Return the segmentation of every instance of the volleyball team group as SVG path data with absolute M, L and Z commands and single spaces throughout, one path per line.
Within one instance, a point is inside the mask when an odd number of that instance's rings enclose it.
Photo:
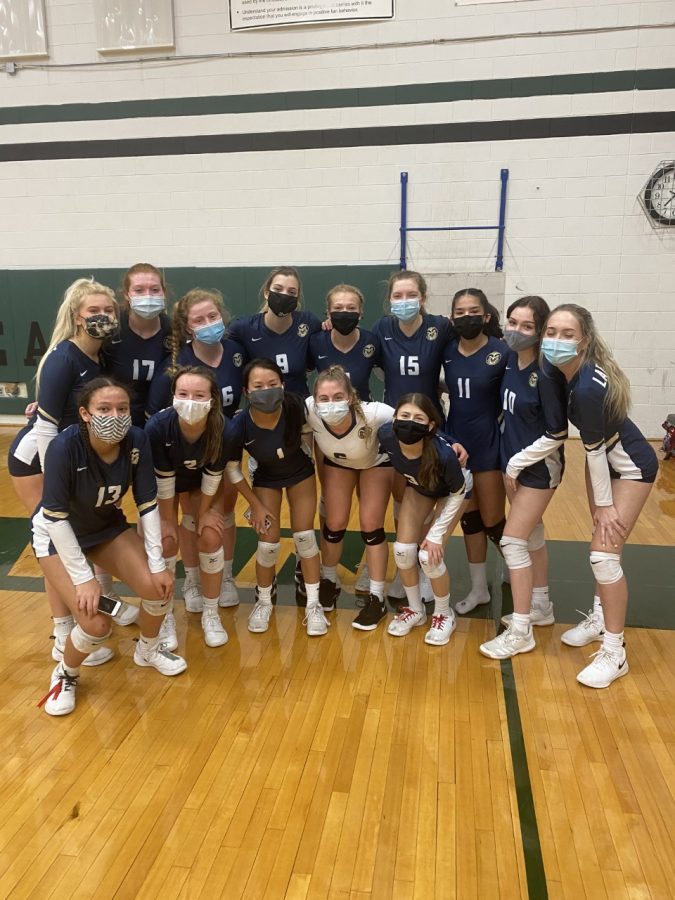
M 111 623 L 140 626 L 133 662 L 171 677 L 184 671 L 173 612 L 176 561 L 179 553 L 186 571 L 182 591 L 186 612 L 200 613 L 204 642 L 213 648 L 229 640 L 219 610 L 240 603 L 233 575 L 236 500 L 241 493 L 248 505 L 246 517 L 257 534 L 255 602 L 247 621 L 250 632 L 267 632 L 274 613 L 282 499 L 285 492 L 296 555 L 296 599 L 305 609 L 307 635 L 324 636 L 341 592 L 338 567 L 355 497 L 366 560 L 356 587 L 360 608 L 352 625 L 367 632 L 387 620 L 387 598 L 399 612 L 385 624 L 389 635 L 402 638 L 419 629 L 428 645 L 446 645 L 456 626 L 456 617 L 490 601 L 486 561 L 488 540 L 500 551 L 512 589 L 514 612 L 503 619 L 505 630 L 479 648 L 488 658 L 503 659 L 535 649 L 534 629 L 554 623 L 543 516 L 563 476 L 568 420 L 578 429 L 585 449 L 588 499 L 592 521 L 590 563 L 596 586 L 592 609 L 561 641 L 575 647 L 601 642 L 577 680 L 590 688 L 604 688 L 628 672 L 624 633 L 628 593 L 620 555 L 657 475 L 656 453 L 628 417 L 630 386 L 584 308 L 569 303 L 550 310 L 542 297 L 526 296 L 509 305 L 504 324 L 481 290 L 468 287 L 452 297 L 447 316 L 426 313 L 426 280 L 417 272 L 397 271 L 388 278 L 387 311 L 369 331 L 361 327 L 365 300 L 357 287 L 341 284 L 328 293 L 325 320 L 302 308 L 301 277 L 292 266 L 274 269 L 261 287 L 261 312 L 231 320 L 218 291 L 192 289 L 166 313 L 167 288 L 161 270 L 142 262 L 125 272 L 119 303 L 113 290 L 90 279 L 79 279 L 67 290 L 36 377 L 36 403 L 9 450 L 9 469 L 17 494 L 32 517 L 33 548 L 44 575 L 53 623 L 53 674 L 43 707 L 52 716 L 74 711 L 80 668 L 110 661 Z M 443 548 L 459 521 L 463 532 L 471 583 L 468 595 L 452 604 Z M 388 588 L 385 514 L 392 497 L 396 536 L 392 549 L 398 574 Z M 138 529 L 130 528 L 120 505 L 130 487 L 138 512 Z M 113 577 L 124 581 L 140 600 L 124 604 L 115 593 Z M 371 400 L 371 376 L 384 381 L 384 403 Z M 306 376 L 317 371 L 311 394 Z M 320 541 L 313 526 L 319 509 Z M 424 601 L 434 604 L 429 621 Z

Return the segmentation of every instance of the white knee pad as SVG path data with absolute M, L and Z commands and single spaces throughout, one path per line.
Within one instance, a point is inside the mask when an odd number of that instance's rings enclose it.
M 193 533 L 196 532 L 196 528 L 194 518 L 192 515 L 183 513 L 181 520 L 181 526 L 188 531 Z
M 393 502 L 393 516 L 395 520 L 398 520 L 400 513 L 401 507 L 401 503 L 395 500 Z
M 322 519 L 326 519 L 326 511 L 325 500 L 322 494 L 319 499 L 318 508 L 319 515 Z
M 623 573 L 621 565 L 621 555 L 592 550 L 590 554 L 590 563 L 594 578 L 600 584 L 612 584 L 617 582 L 623 577 Z
M 259 541 L 257 545 L 256 558 L 257 562 L 262 566 L 266 568 L 271 568 L 275 566 L 280 552 L 280 542 L 274 543 Z
M 162 617 L 172 610 L 173 598 L 169 598 L 168 600 L 151 600 L 143 599 L 141 602 L 141 608 L 151 615 L 157 617 Z
M 417 566 L 417 555 L 418 551 L 417 544 L 408 543 L 404 543 L 396 541 L 394 544 L 394 557 L 398 569 L 410 569 Z
M 235 515 L 233 511 L 225 514 L 224 517 L 224 526 L 226 529 L 235 526 Z
M 500 547 L 505 561 L 509 569 L 523 569 L 531 566 L 532 562 L 529 551 L 527 540 L 506 535 L 504 535 L 500 542 Z
M 215 574 L 221 572 L 224 567 L 224 552 L 222 546 L 212 553 L 199 552 L 199 564 L 200 570 L 207 574 Z
M 418 557 L 421 568 L 428 578 L 433 579 L 441 577 L 447 570 L 445 563 L 443 559 L 437 565 L 433 565 L 429 562 L 427 550 L 419 550 Z
M 543 548 L 545 544 L 545 531 L 543 522 L 539 522 L 535 527 L 531 533 L 527 543 L 528 549 L 531 552 L 539 550 Z
M 293 537 L 297 553 L 300 558 L 308 559 L 312 558 L 318 554 L 319 550 L 314 530 L 305 530 L 307 531 L 293 532 Z
M 94 652 L 112 633 L 112 629 L 109 630 L 107 634 L 100 637 L 89 635 L 77 623 L 70 633 L 71 640 L 75 649 L 79 652 L 88 655 Z

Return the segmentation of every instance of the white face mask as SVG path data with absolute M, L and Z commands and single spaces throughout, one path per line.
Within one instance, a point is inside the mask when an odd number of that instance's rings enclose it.
M 350 409 L 348 400 L 343 401 L 327 402 L 316 402 L 315 407 L 316 411 L 320 418 L 329 424 L 335 424 L 343 420 L 348 414 Z
M 173 408 L 176 410 L 179 417 L 188 424 L 195 424 L 207 417 L 212 405 L 212 399 L 202 401 L 173 397 Z
M 152 319 L 160 313 L 164 311 L 165 305 L 165 301 L 163 296 L 145 295 L 141 296 L 136 296 L 130 299 L 130 307 L 135 313 L 145 319 Z

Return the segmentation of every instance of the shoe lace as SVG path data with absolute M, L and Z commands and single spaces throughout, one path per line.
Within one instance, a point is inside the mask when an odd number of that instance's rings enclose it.
M 577 628 L 585 629 L 589 630 L 597 626 L 595 615 L 595 611 L 591 608 L 586 614 L 582 611 L 577 609 L 577 612 L 584 617 L 582 621 L 578 624 Z
M 38 702 L 37 707 L 42 707 L 51 697 L 58 698 L 61 692 L 73 690 L 76 688 L 79 676 L 71 676 L 64 672 L 58 675 L 58 679 L 45 696 Z
M 591 654 L 589 658 L 593 660 L 592 665 L 597 666 L 604 666 L 617 665 L 617 655 L 603 646 L 598 650 Z
M 449 616 L 445 614 L 436 614 L 432 616 L 432 622 L 431 629 L 442 629 L 445 621 L 449 619 Z
M 272 605 L 264 603 L 257 601 L 254 607 L 254 609 L 251 615 L 251 619 L 263 619 L 267 618 L 267 613 L 266 608 L 269 607 L 271 611 Z
M 312 622 L 323 622 L 325 618 L 322 609 L 318 606 L 312 606 L 307 608 L 307 611 L 303 623 L 305 625 Z
M 413 618 L 419 615 L 419 613 L 408 607 L 403 608 L 396 618 L 403 622 L 407 622 L 411 618 Z

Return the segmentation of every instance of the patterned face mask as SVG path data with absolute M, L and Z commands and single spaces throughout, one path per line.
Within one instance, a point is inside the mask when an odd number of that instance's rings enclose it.
M 85 318 L 83 327 L 87 334 L 94 338 L 103 339 L 113 334 L 118 329 L 118 324 L 116 319 L 106 314 L 97 314 Z
M 131 415 L 126 414 L 121 416 L 105 415 L 93 415 L 89 423 L 93 434 L 100 440 L 105 443 L 114 444 L 120 443 L 128 433 L 132 423 Z

